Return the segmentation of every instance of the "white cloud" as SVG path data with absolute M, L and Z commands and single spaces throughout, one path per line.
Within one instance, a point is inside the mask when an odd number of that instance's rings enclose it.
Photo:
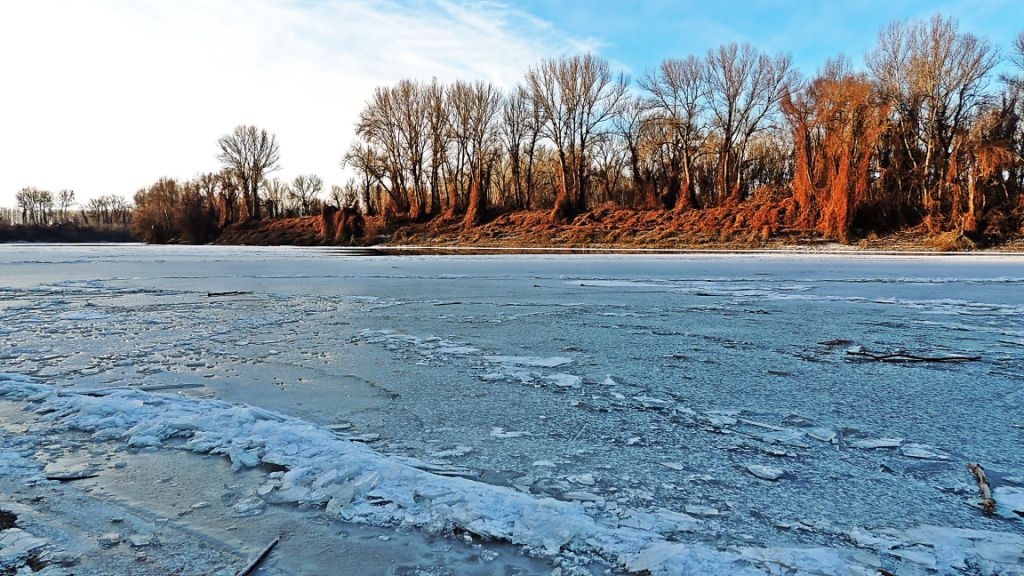
M 74 188 L 81 199 L 108 193 L 127 195 L 165 175 L 182 178 L 216 168 L 216 139 L 240 123 L 256 124 L 277 134 L 282 150 L 282 177 L 313 172 L 336 184 L 344 177 L 337 164 L 348 145 L 356 116 L 374 87 L 404 78 L 485 79 L 507 87 L 517 81 L 527 67 L 543 57 L 589 48 L 589 41 L 564 37 L 555 26 L 498 2 L 352 0 L 335 2 L 303 0 L 36 0 L 4 3 L 0 11 L 0 195 L 0 206 L 13 206 L 15 191 L 28 184 L 49 189 Z

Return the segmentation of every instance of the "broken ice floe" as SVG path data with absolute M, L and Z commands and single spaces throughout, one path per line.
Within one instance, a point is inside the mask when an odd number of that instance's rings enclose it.
M 700 573 L 756 574 L 788 572 L 795 574 L 870 574 L 894 558 L 902 562 L 914 545 L 926 548 L 934 555 L 937 574 L 953 574 L 966 565 L 982 567 L 982 574 L 1011 573 L 1024 550 L 1024 537 L 1000 533 L 923 527 L 902 532 L 862 533 L 858 548 L 715 547 L 666 539 L 673 534 L 698 529 L 700 521 L 683 512 L 625 510 L 617 522 L 607 523 L 587 514 L 587 506 L 600 505 L 604 497 L 584 490 L 565 490 L 562 500 L 535 497 L 513 489 L 429 473 L 340 438 L 331 431 L 294 418 L 253 407 L 201 399 L 157 395 L 128 390 L 115 391 L 105 397 L 91 397 L 0 375 L 0 396 L 29 401 L 40 417 L 62 426 L 89 432 L 95 437 L 130 442 L 135 437 L 156 438 L 157 445 L 223 455 L 234 460 L 275 465 L 284 469 L 270 474 L 257 494 L 242 497 L 231 507 L 238 516 L 259 514 L 267 502 L 321 506 L 330 516 L 375 525 L 405 525 L 436 533 L 455 527 L 479 536 L 512 542 L 545 554 L 592 554 L 624 569 L 667 576 Z M 586 474 L 575 477 L 584 487 L 591 479 Z M 772 477 L 775 471 L 751 467 Z
M 1007 518 L 1024 519 L 1024 488 L 1008 486 L 1001 486 L 993 489 L 993 497 L 996 502 L 996 513 L 1000 516 Z
M 777 480 L 783 477 L 786 473 L 781 469 L 763 465 L 749 465 L 745 468 L 750 474 L 758 478 L 771 481 Z
M 572 362 L 572 358 L 562 357 L 507 356 L 493 356 L 484 356 L 485 360 L 492 363 L 513 366 L 527 367 L 548 368 L 555 368 Z
M 900 453 L 909 458 L 929 460 L 949 460 L 948 456 L 935 450 L 929 446 L 921 444 L 913 444 L 910 443 L 900 446 Z
M 471 356 L 481 358 L 487 367 L 480 377 L 484 381 L 518 380 L 523 383 L 548 383 L 560 388 L 579 388 L 582 383 L 582 378 L 574 374 L 563 372 L 546 372 L 572 363 L 572 358 L 561 356 L 549 356 L 483 355 L 479 348 L 433 336 L 423 337 L 400 333 L 392 330 L 374 330 L 366 329 L 358 332 L 358 338 L 368 343 L 381 344 L 392 350 L 400 350 L 411 349 L 425 361 L 445 359 L 451 357 L 464 357 Z
M 48 545 L 48 540 L 36 536 L 20 528 L 14 527 L 0 531 L 0 572 L 14 574 L 17 569 L 25 565 L 29 558 L 40 551 Z M 24 572 L 16 572 L 20 574 Z
M 898 448 L 903 442 L 903 438 L 881 438 L 877 439 L 862 439 L 849 442 L 849 445 L 854 448 L 873 450 L 874 449 L 891 449 Z
M 428 358 L 451 356 L 467 355 L 479 353 L 480 349 L 458 342 L 452 341 L 435 336 L 421 337 L 400 333 L 390 330 L 378 330 L 364 329 L 357 333 L 362 340 L 368 343 L 382 344 L 389 349 L 410 348 L 422 356 Z
M 544 380 L 552 383 L 561 388 L 576 388 L 580 387 L 582 380 L 579 376 L 563 373 L 557 373 L 543 377 Z
M 498 439 L 504 439 L 517 438 L 529 435 L 529 432 L 523 431 L 507 431 L 501 427 L 492 427 L 490 434 L 490 437 Z

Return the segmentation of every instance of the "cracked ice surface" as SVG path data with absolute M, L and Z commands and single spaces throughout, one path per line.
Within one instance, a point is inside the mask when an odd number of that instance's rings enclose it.
M 976 489 L 964 463 L 982 461 L 997 493 L 1019 507 L 1022 455 L 1024 262 L 1018 258 L 878 258 L 802 256 L 342 258 L 321 250 L 157 247 L 4 247 L 0 254 L 0 371 L 30 376 L 4 382 L 12 394 L 33 388 L 39 402 L 134 402 L 94 431 L 136 449 L 183 444 L 223 454 L 242 466 L 288 458 L 287 472 L 269 480 L 263 495 L 269 502 L 306 501 L 320 483 L 342 493 L 308 502 L 336 515 L 369 522 L 409 523 L 431 530 L 444 523 L 483 530 L 544 551 L 564 537 L 534 525 L 514 533 L 500 522 L 542 502 L 590 537 L 568 537 L 562 554 L 598 557 L 619 568 L 666 573 L 804 570 L 815 573 L 876 573 L 876 565 L 897 573 L 1019 573 L 1022 522 L 1011 509 L 992 519 L 978 512 Z M 869 350 L 981 355 L 982 361 L 958 365 L 891 365 L 848 361 L 844 351 L 857 344 Z M 263 414 L 210 446 L 197 441 L 209 432 L 168 416 L 199 407 L 217 414 Z M 152 430 L 129 430 L 118 419 L 152 405 L 163 401 Z M 65 425 L 86 426 L 77 404 L 63 404 L 56 418 Z M 416 497 L 411 478 L 447 496 Z M 299 428 L 314 435 L 265 449 Z M 62 396 L 66 387 L 103 393 L 101 397 Z M 208 291 L 249 291 L 232 298 L 210 297 Z M 370 488 L 378 473 L 390 479 L 385 489 Z M 360 454 L 352 469 L 330 464 Z M 459 503 L 439 512 L 438 498 Z

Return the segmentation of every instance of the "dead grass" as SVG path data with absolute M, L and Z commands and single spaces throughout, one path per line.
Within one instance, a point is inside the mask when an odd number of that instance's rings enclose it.
M 541 247 L 570 248 L 725 249 L 783 249 L 795 247 L 819 248 L 833 243 L 834 239 L 826 238 L 817 230 L 798 226 L 796 205 L 792 198 L 778 197 L 765 189 L 743 204 L 688 211 L 626 210 L 610 204 L 599 206 L 563 224 L 553 223 L 550 210 L 509 212 L 486 219 L 478 226 L 466 227 L 463 218 L 442 215 L 426 222 L 413 222 L 399 215 L 367 217 L 363 219 L 363 235 L 343 243 L 365 245 L 410 245 L 432 247 L 536 248 Z M 1020 250 L 1024 243 L 1019 233 L 994 242 L 988 237 L 983 243 L 955 232 L 930 234 L 923 226 L 883 236 L 871 233 L 865 238 L 851 238 L 850 249 L 909 251 L 962 251 L 988 247 L 1004 250 Z M 222 244 L 295 245 L 332 245 L 338 243 L 337 237 L 326 240 L 322 233 L 323 223 L 320 216 L 244 223 L 230 226 L 217 241 Z

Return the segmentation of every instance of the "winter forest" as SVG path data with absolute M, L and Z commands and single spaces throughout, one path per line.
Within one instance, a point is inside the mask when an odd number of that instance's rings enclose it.
M 287 183 L 271 177 L 280 162 L 276 136 L 253 126 L 241 126 L 219 142 L 224 169 L 186 182 L 162 179 L 135 194 L 134 231 L 147 242 L 209 242 L 232 224 L 289 217 L 345 212 L 344 241 L 366 242 L 411 223 L 431 222 L 469 228 L 508 213 L 544 211 L 544 222 L 567 224 L 588 211 L 655 211 L 685 230 L 739 230 L 764 240 L 783 230 L 801 230 L 839 241 L 909 229 L 973 242 L 1019 236 L 1024 219 L 1024 32 L 1011 47 L 998 47 L 960 27 L 956 21 L 938 14 L 927 20 L 893 22 L 879 32 L 876 46 L 860 62 L 837 55 L 808 77 L 795 69 L 788 54 L 765 54 L 750 44 L 726 44 L 697 55 L 669 59 L 633 78 L 614 70 L 605 59 L 588 54 L 551 58 L 529 68 L 517 86 L 504 90 L 488 82 L 410 79 L 375 89 L 355 125 L 355 141 L 340 162 L 351 178 L 325 192 L 322 177 L 304 174 Z

